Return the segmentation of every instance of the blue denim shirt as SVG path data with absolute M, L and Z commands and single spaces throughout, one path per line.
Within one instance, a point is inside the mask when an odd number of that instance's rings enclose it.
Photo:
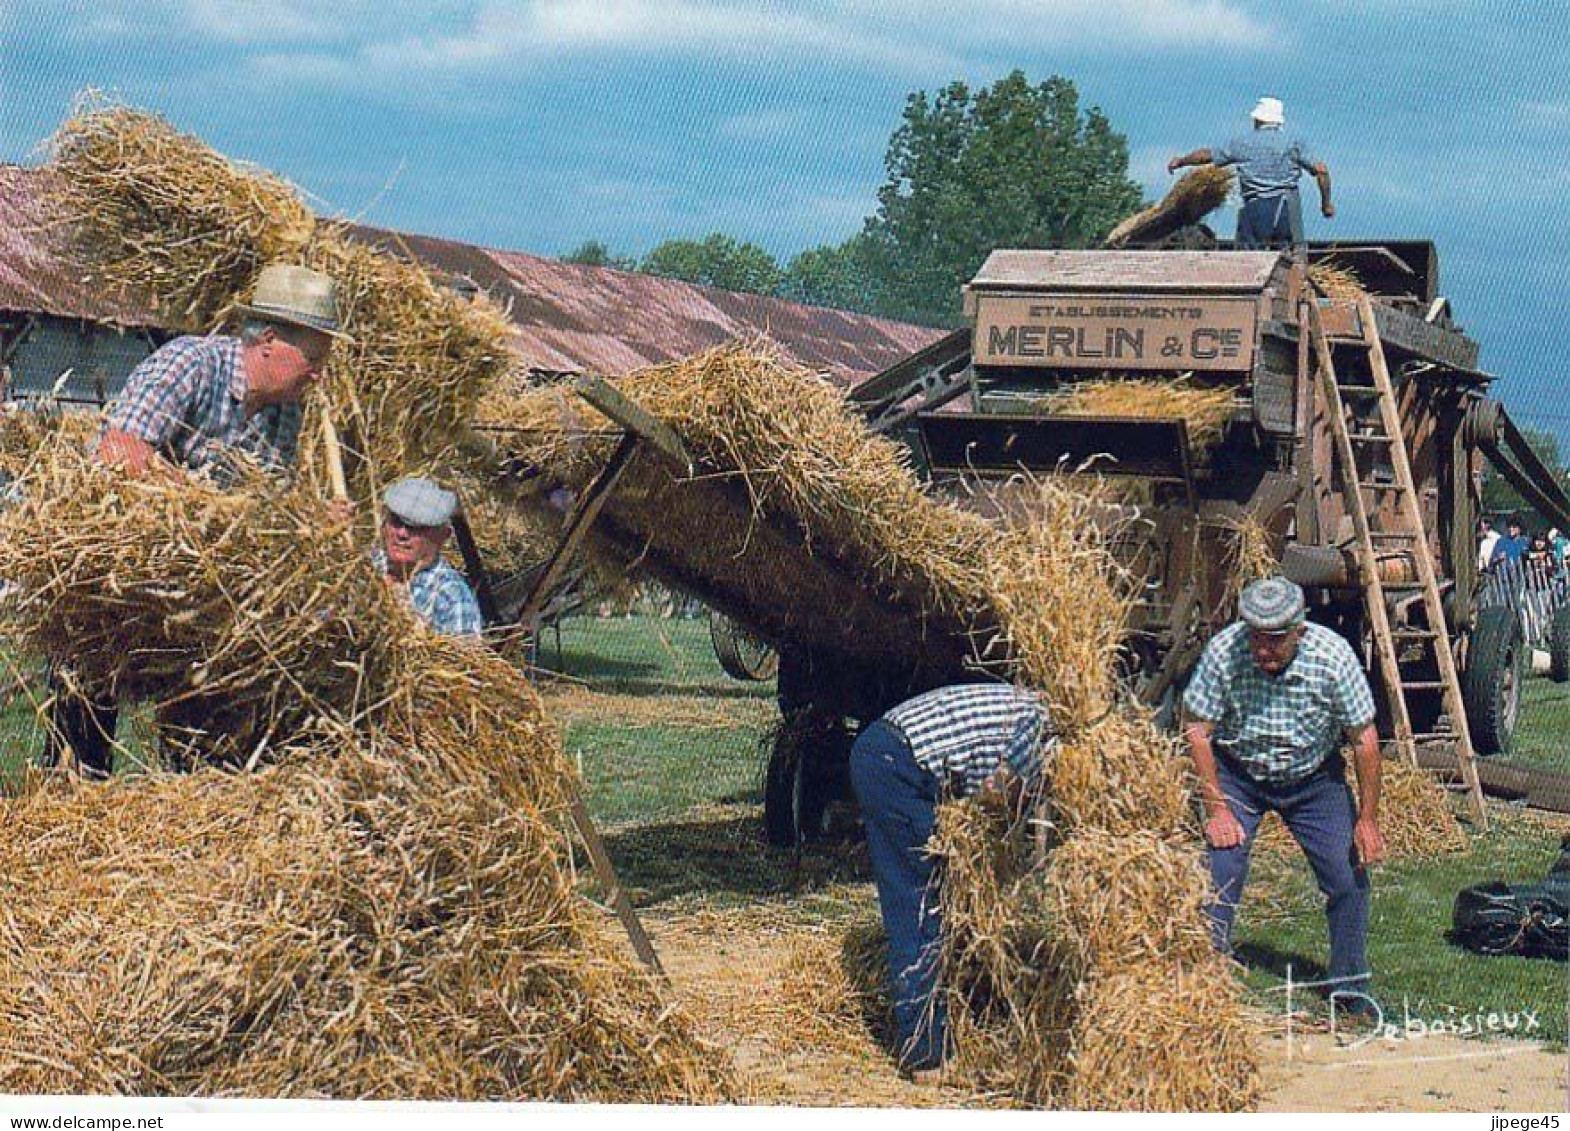
M 1244 200 L 1271 199 L 1296 190 L 1301 173 L 1311 172 L 1320 162 L 1300 140 L 1278 128 L 1263 128 L 1235 138 L 1211 150 L 1212 163 L 1220 168 L 1235 165 L 1240 192 Z

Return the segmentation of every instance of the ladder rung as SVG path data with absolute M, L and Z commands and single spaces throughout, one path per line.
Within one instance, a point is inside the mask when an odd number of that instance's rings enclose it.
M 1353 434 L 1348 437 L 1352 443 L 1379 445 L 1390 445 L 1395 442 L 1392 438 L 1386 435 L 1372 434 Z
M 1438 634 L 1430 629 L 1397 629 L 1391 631 L 1392 638 L 1400 640 L 1430 640 L 1437 639 Z
M 1414 540 L 1419 537 L 1415 532 L 1405 531 L 1369 531 L 1370 540 Z
M 1366 489 L 1398 492 L 1403 489 L 1397 484 L 1393 482 L 1385 483 L 1370 481 L 1358 481 L 1358 487 Z
M 1415 742 L 1444 740 L 1453 741 L 1458 737 L 1453 731 L 1443 731 L 1441 732 L 1429 732 L 1415 733 L 1411 736 Z
M 1368 397 L 1377 397 L 1381 394 L 1378 389 L 1372 386 L 1343 384 L 1337 386 L 1338 390 L 1345 395 Z
M 1424 690 L 1443 690 L 1447 685 L 1442 681 L 1403 681 L 1401 685 L 1403 691 Z

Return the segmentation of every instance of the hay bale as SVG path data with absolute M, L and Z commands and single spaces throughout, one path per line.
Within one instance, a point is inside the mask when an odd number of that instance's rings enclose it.
M 1196 453 L 1201 454 L 1219 441 L 1236 408 L 1236 390 L 1229 384 L 1198 384 L 1191 376 L 1172 380 L 1156 380 L 1129 378 L 1084 380 L 1067 385 L 1042 400 L 1041 407 L 1049 414 L 1065 416 L 1113 416 L 1184 421 Z
M 226 732 L 205 735 L 204 748 L 238 759 L 271 752 L 257 774 L 146 775 L 98 787 L 50 776 L 4 805 L 8 834 L 0 848 L 0 1086 L 10 1092 L 323 1096 L 339 1098 L 681 1100 L 724 1099 L 729 1084 L 720 1060 L 606 933 L 603 917 L 576 893 L 566 821 L 570 766 L 533 690 L 515 670 L 474 644 L 425 632 L 306 489 L 256 480 L 228 495 L 196 481 L 126 481 L 68 447 L 46 448 L 22 480 L 24 498 L 0 516 L 0 573 L 19 585 L 5 625 L 28 650 L 70 659 L 86 677 L 152 698 L 155 712 L 222 696 Z
M 1229 963 L 1214 954 L 1207 961 L 1175 970 L 1159 964 L 1097 974 L 1080 989 L 1077 1001 L 1080 1021 L 1074 1033 L 1074 1068 L 1064 1100 L 1067 1107 L 1082 1110 L 1189 1112 L 1228 1112 L 1249 1109 L 1259 1096 L 1258 1053 L 1252 1031 L 1256 1026 L 1239 1006 L 1240 988 Z
M 352 490 L 360 500 L 374 499 L 381 486 L 408 472 L 448 469 L 459 461 L 455 448 L 481 393 L 509 367 L 506 319 L 488 299 L 467 299 L 433 281 L 419 266 L 349 241 L 345 225 L 317 221 L 294 187 L 264 171 L 237 164 L 154 115 L 89 99 L 61 128 L 53 141 L 54 208 L 91 276 L 111 287 L 135 291 L 160 303 L 171 326 L 202 333 L 221 327 L 250 292 L 263 266 L 276 262 L 301 262 L 333 275 L 338 284 L 340 321 L 356 342 L 336 345 L 313 414 L 325 405 L 340 432 Z M 319 430 L 310 420 L 302 433 L 302 466 L 314 469 Z
M 1233 177 L 1229 169 L 1204 165 L 1186 174 L 1177 181 L 1162 200 L 1128 217 L 1113 228 L 1104 241 L 1104 246 L 1110 248 L 1121 247 L 1131 243 L 1150 243 L 1198 221 L 1225 202 L 1232 185 Z

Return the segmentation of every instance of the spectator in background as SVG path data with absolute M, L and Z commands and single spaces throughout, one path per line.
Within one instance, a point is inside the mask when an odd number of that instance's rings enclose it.
M 1549 589 L 1559 574 L 1560 564 L 1558 556 L 1552 548 L 1545 534 L 1534 535 L 1525 557 L 1525 561 L 1531 585 L 1535 588 Z
M 1555 527 L 1550 529 L 1547 536 L 1550 547 L 1558 563 L 1562 566 L 1570 556 L 1570 539 Z
M 1492 526 L 1491 519 L 1484 517 L 1479 520 L 1478 528 L 1479 538 L 1479 569 L 1486 569 L 1492 562 L 1494 552 L 1500 539 L 1500 535 Z
M 1505 536 L 1499 540 L 1490 558 L 1491 564 L 1503 561 L 1516 565 L 1520 564 L 1526 555 L 1529 545 L 1521 520 L 1513 516 L 1507 523 L 1507 531 Z

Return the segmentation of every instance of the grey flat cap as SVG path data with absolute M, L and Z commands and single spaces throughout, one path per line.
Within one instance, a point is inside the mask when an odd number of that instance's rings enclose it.
M 1239 600 L 1239 611 L 1245 623 L 1257 631 L 1269 633 L 1284 633 L 1303 623 L 1307 614 L 1303 590 L 1297 584 L 1282 576 L 1276 576 L 1251 583 L 1243 591 Z
M 384 493 L 383 502 L 387 510 L 404 521 L 417 526 L 436 527 L 448 524 L 457 509 L 457 496 L 429 479 L 419 477 L 408 477 L 395 482 Z

